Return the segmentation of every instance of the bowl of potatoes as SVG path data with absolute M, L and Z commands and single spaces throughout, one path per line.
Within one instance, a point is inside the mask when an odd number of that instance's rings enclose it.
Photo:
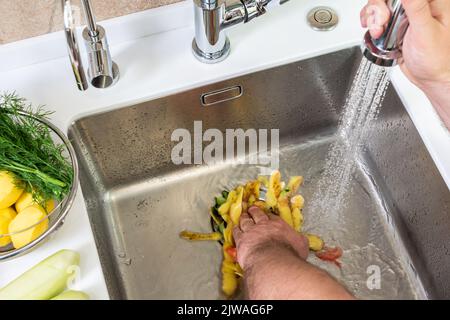
M 45 117 L 40 114 L 28 112 L 18 109 L 11 111 L 6 108 L 0 108 L 0 257 L 0 261 L 11 259 L 27 253 L 51 237 L 60 227 L 73 204 L 78 186 L 78 168 L 74 149 L 65 135 Z M 10 142 L 7 134 L 11 136 Z

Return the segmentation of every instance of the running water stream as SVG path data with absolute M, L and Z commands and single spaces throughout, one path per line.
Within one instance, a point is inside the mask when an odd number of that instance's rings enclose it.
M 315 212 L 319 215 L 327 216 L 332 211 L 338 219 L 340 212 L 345 209 L 345 199 L 350 190 L 352 175 L 356 167 L 356 161 L 358 152 L 363 148 L 367 133 L 372 123 L 376 119 L 380 107 L 384 99 L 386 91 L 390 83 L 387 69 L 376 65 L 363 58 L 353 82 L 347 99 L 343 109 L 343 113 L 340 120 L 338 128 L 338 137 L 329 149 L 323 174 L 320 179 L 315 193 L 309 205 L 310 212 Z

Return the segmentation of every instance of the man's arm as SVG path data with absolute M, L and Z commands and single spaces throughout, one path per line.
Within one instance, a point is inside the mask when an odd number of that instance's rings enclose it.
M 251 207 L 247 213 L 243 213 L 240 220 L 240 226 L 234 229 L 234 237 L 236 241 L 238 261 L 244 271 L 244 278 L 247 295 L 251 299 L 353 299 L 352 295 L 341 285 L 326 272 L 310 264 L 306 260 L 309 251 L 307 238 L 299 234 L 280 218 L 273 215 L 269 216 L 257 207 Z
M 310 264 L 304 260 L 293 254 L 293 252 L 282 245 L 278 244 L 260 253 L 255 265 L 251 268 L 244 270 L 246 291 L 249 298 L 257 300 L 266 299 L 301 300 L 331 300 L 354 299 L 352 295 L 341 285 L 328 274 L 324 271 Z

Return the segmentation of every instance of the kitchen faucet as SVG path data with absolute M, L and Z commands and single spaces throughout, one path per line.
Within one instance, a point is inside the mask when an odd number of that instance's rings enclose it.
M 228 38 L 225 34 L 225 30 L 230 27 L 240 23 L 246 23 L 255 18 L 264 14 L 269 8 L 283 4 L 289 0 L 194 0 L 195 28 L 195 37 L 192 44 L 193 53 L 201 62 L 208 63 L 216 63 L 225 59 L 230 52 L 230 42 Z
M 409 23 L 403 7 L 400 0 L 388 0 L 387 3 L 391 13 L 391 17 L 384 32 L 379 39 L 373 39 L 368 31 L 365 35 L 363 46 L 363 55 L 370 61 L 380 66 L 389 67 L 396 65 L 398 60 L 402 55 L 402 47 L 403 39 L 409 25 Z
M 92 6 L 89 0 L 81 0 L 83 10 L 87 25 L 82 32 L 82 36 L 84 40 L 88 56 L 88 64 L 89 62 L 88 75 L 89 81 L 91 85 L 97 88 L 106 88 L 115 84 L 119 77 L 119 68 L 112 60 L 104 28 L 97 24 L 92 10 Z M 68 49 L 70 61 L 78 89 L 84 92 L 88 87 L 88 83 L 82 61 L 75 29 L 75 20 L 73 16 L 73 10 L 70 0 L 61 0 L 64 20 L 64 28 Z

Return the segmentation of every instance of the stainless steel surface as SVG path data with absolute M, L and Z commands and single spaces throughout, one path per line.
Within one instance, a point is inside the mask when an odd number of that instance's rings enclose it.
M 319 6 L 321 7 L 316 7 L 310 10 L 307 15 L 307 21 L 310 26 L 315 30 L 320 31 L 329 31 L 334 29 L 337 25 L 339 21 L 339 18 L 335 10 L 329 7 Z
M 96 24 L 91 4 L 89 0 L 82 0 L 82 5 L 87 23 L 87 27 L 83 31 L 83 37 L 87 50 L 89 67 L 88 72 L 89 81 L 91 85 L 97 88 L 106 88 L 115 84 L 119 78 L 119 68 L 112 60 L 106 36 L 105 30 L 100 26 Z M 70 0 L 61 0 L 62 4 L 64 19 L 64 26 L 70 61 L 77 85 L 78 89 L 82 91 L 89 89 L 78 44 L 75 25 L 72 8 Z
M 245 23 L 265 13 L 268 8 L 285 3 L 289 0 L 194 0 L 195 36 L 192 45 L 192 50 L 195 57 L 200 61 L 204 63 L 216 63 L 224 60 L 230 54 L 230 42 L 225 33 L 226 28 L 242 23 Z
M 221 252 L 219 243 L 191 243 L 178 238 L 180 230 L 211 231 L 208 209 L 219 192 L 256 176 L 260 172 L 257 166 L 232 163 L 213 165 L 174 165 L 171 160 L 171 151 L 176 142 L 170 142 L 174 129 L 185 128 L 192 133 L 194 120 L 202 120 L 203 129 L 216 128 L 222 132 L 229 128 L 280 128 L 280 168 L 284 177 L 301 174 L 306 179 L 301 191 L 306 201 L 305 216 L 305 230 L 320 233 L 329 245 L 340 245 L 344 250 L 342 269 L 310 257 L 310 261 L 328 270 L 360 298 L 410 299 L 427 297 L 450 298 L 450 232 L 450 193 L 434 164 L 413 124 L 393 89 L 389 89 L 377 120 L 368 132 L 369 138 L 365 147 L 356 157 L 357 169 L 354 174 L 346 208 L 339 216 L 334 212 L 320 218 L 309 210 L 308 203 L 315 192 L 324 164 L 329 144 L 337 139 L 336 132 L 338 119 L 354 74 L 361 59 L 359 47 L 346 50 L 221 82 L 178 94 L 113 111 L 84 117 L 74 122 L 69 132 L 79 158 L 81 184 L 111 297 L 117 299 L 220 298 L 220 270 Z M 206 108 L 201 105 L 201 94 L 237 86 L 243 87 L 242 97 Z M 366 285 L 368 266 L 380 267 L 381 289 L 369 290 Z
M 37 118 L 25 112 L 19 112 L 22 116 L 31 117 L 49 127 L 53 135 L 53 139 L 58 143 L 64 144 L 65 151 L 72 164 L 74 179 L 68 195 L 64 199 L 64 200 L 57 205 L 54 210 L 46 216 L 49 221 L 47 230 L 35 240 L 25 246 L 18 249 L 13 248 L 12 245 L 0 248 L 0 262 L 19 257 L 31 251 L 43 243 L 56 233 L 56 231 L 63 225 L 64 221 L 72 206 L 78 189 L 78 164 L 74 149 L 72 145 L 64 133 L 60 131 L 57 127 L 47 120 Z M 21 230 L 15 233 L 19 233 L 27 230 L 35 226 L 35 224 L 26 229 Z M 41 224 L 40 220 L 37 224 Z M 8 236 L 6 235 L 0 235 L 1 236 Z
M 403 39 L 409 25 L 407 17 L 400 0 L 388 0 L 387 3 L 391 13 L 391 17 L 382 36 L 378 39 L 373 39 L 368 32 L 366 34 L 364 38 L 363 47 L 364 56 L 372 62 L 381 66 L 393 66 L 397 64 L 397 60 L 402 56 L 401 50 Z

